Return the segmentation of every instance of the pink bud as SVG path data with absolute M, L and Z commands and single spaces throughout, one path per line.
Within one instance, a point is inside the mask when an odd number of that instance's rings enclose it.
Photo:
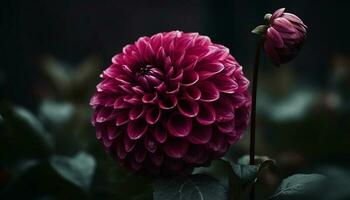
M 295 58 L 303 45 L 306 38 L 307 26 L 303 23 L 301 19 L 295 15 L 290 13 L 285 13 L 285 8 L 281 8 L 274 12 L 268 20 L 269 22 L 265 35 L 264 48 L 266 55 L 271 59 L 273 63 L 277 64 L 277 65 L 286 63 L 290 61 Z

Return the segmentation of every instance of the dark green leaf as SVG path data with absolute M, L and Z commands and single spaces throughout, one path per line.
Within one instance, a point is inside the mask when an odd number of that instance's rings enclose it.
M 0 157 L 7 161 L 20 158 L 24 158 L 28 159 L 33 158 L 40 158 L 47 157 L 53 150 L 53 142 L 51 137 L 45 130 L 43 126 L 39 120 L 31 113 L 23 108 L 19 107 L 15 107 L 8 104 L 2 104 L 0 110 L 2 117 L 3 115 L 5 130 L 5 134 L 1 135 L 2 139 L 0 140 L 0 144 L 1 152 L 7 152 L 4 154 L 0 153 Z
M 350 171 L 346 169 L 341 167 L 329 166 L 324 166 L 315 171 L 317 171 L 323 174 L 327 177 L 327 181 L 323 189 L 322 187 L 318 192 L 320 194 L 320 198 L 317 199 L 320 200 L 343 200 L 350 199 Z
M 160 179 L 156 180 L 153 184 L 154 193 L 154 200 L 215 200 L 227 200 L 228 196 L 227 192 L 223 185 L 220 184 L 219 181 L 212 177 L 205 175 L 195 174 L 197 175 L 193 175 L 185 177 L 176 177 L 168 179 Z
M 268 27 L 265 25 L 260 25 L 258 26 L 251 31 L 253 33 L 259 35 L 264 35 L 265 34 Z
M 44 99 L 40 105 L 39 110 L 40 116 L 51 124 L 57 126 L 62 126 L 62 124 L 67 123 L 72 118 L 74 109 L 72 103 L 68 102 L 49 100 L 51 99 Z
M 32 174 L 34 174 L 40 164 L 40 162 L 36 160 L 24 160 L 22 161 L 17 163 L 17 165 L 12 169 L 11 176 L 10 176 L 8 181 L 4 187 L 0 189 L 0 199 L 20 199 L 20 196 L 25 194 L 26 190 L 28 187 L 27 177 L 31 175 Z M 27 198 L 31 198 L 30 197 L 27 192 Z
M 51 157 L 50 162 L 51 165 L 56 172 L 65 179 L 86 191 L 89 189 L 94 173 L 96 165 L 95 159 L 90 155 L 84 152 L 80 152 L 75 156 L 71 158 L 69 157 L 56 155 Z
M 232 167 L 232 168 L 234 172 L 239 178 L 243 186 L 245 186 L 253 182 L 255 182 L 256 179 L 258 174 L 258 170 L 259 170 L 258 166 L 252 165 L 244 165 L 231 163 Z
M 321 186 L 322 184 L 321 183 L 325 180 L 325 176 L 318 174 L 295 174 L 283 180 L 281 184 L 275 193 L 272 197 L 269 198 L 272 200 L 289 200 L 310 199 L 314 199 L 313 196 L 315 195 L 313 191 L 316 191 L 316 188 Z
M 206 174 L 211 176 L 219 180 L 222 185 L 226 188 L 227 188 L 230 199 L 235 199 L 233 200 L 240 199 L 241 197 L 243 188 L 237 175 L 234 174 L 230 161 L 225 159 L 218 159 L 220 160 L 215 160 L 211 163 L 210 167 L 205 167 L 195 168 L 194 173 L 202 174 Z

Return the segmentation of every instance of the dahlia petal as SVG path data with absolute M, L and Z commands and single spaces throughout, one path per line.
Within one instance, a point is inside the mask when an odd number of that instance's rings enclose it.
M 160 33 L 153 35 L 150 39 L 150 43 L 153 49 L 156 51 L 160 48 L 161 48 L 162 44 L 162 40 L 163 36 L 161 33 Z
M 98 93 L 100 92 L 97 92 L 90 100 L 89 105 L 93 106 L 97 106 L 97 105 L 101 104 L 101 96 L 103 96 Z
M 238 133 L 238 131 L 236 132 L 231 135 L 227 135 L 226 138 L 227 142 L 230 144 L 232 144 L 238 141 L 241 137 L 241 133 Z
M 232 121 L 225 122 L 219 123 L 216 124 L 218 129 L 222 132 L 228 134 L 232 133 L 233 132 L 235 128 L 233 119 Z
M 206 56 L 206 60 L 215 60 L 224 61 L 229 55 L 229 49 L 227 47 L 220 45 L 216 45 L 212 47 L 209 47 L 210 51 L 209 52 Z
M 139 56 L 137 52 L 137 49 L 130 51 L 130 54 L 126 55 L 123 55 L 123 60 L 121 64 L 126 64 L 124 65 L 130 66 L 130 69 L 134 70 L 134 69 L 133 65 L 134 66 L 138 63 L 140 59 L 139 60 Z
M 130 165 L 131 169 L 135 171 L 139 171 L 142 167 L 142 163 L 137 162 L 135 159 L 131 159 L 130 161 Z
M 145 75 L 145 77 L 150 85 L 153 86 L 158 86 L 162 81 L 158 78 L 154 76 L 150 75 Z
M 281 58 L 280 57 L 270 41 L 265 41 L 264 46 L 264 48 L 265 52 L 272 61 L 276 64 L 282 64 Z
M 272 14 L 271 18 L 270 16 L 270 21 L 271 21 L 283 15 L 283 14 L 285 10 L 285 8 L 281 8 L 277 10 Z
M 136 140 L 140 138 L 146 133 L 148 125 L 147 125 L 146 121 L 142 119 L 138 119 L 138 120 L 131 121 L 128 123 L 127 132 L 130 139 L 135 140 Z
M 178 101 L 177 107 L 180 113 L 185 116 L 188 117 L 193 117 L 197 116 L 197 115 L 199 111 L 199 106 L 197 102 L 195 101 L 190 100 L 186 99 L 182 99 Z
M 218 88 L 216 87 L 214 83 L 206 81 L 200 84 L 199 88 L 201 91 L 201 96 L 200 100 L 204 102 L 212 102 L 218 100 L 220 96 Z
M 115 76 L 114 79 L 116 81 L 120 84 L 130 84 L 132 81 L 132 79 L 128 78 L 128 76 L 121 74 L 119 74 Z
M 172 83 L 168 85 L 168 90 L 165 92 L 168 94 L 176 94 L 180 89 L 180 83 L 178 82 L 169 82 Z
M 132 90 L 139 95 L 144 95 L 145 92 L 144 91 L 142 87 L 140 86 L 134 86 L 133 85 Z
M 110 120 L 115 116 L 114 110 L 108 107 L 103 107 L 105 106 L 101 107 L 99 110 L 95 110 L 97 111 L 96 116 L 96 122 L 100 123 Z
M 190 134 L 190 132 L 192 128 L 192 119 L 181 115 L 179 114 L 173 114 L 169 119 L 167 122 L 166 127 L 170 134 L 176 137 L 184 137 Z
M 300 38 L 304 38 L 304 37 L 307 31 L 305 27 L 301 25 L 296 25 L 295 28 L 300 31 L 298 33 L 300 34 L 298 35 Z
M 269 39 L 273 42 L 274 46 L 278 48 L 282 48 L 284 45 L 283 39 L 282 38 L 279 32 L 274 29 L 273 27 L 269 27 L 267 30 L 267 31 L 266 35 L 268 39 Z
M 145 160 L 147 155 L 147 151 L 142 150 L 144 149 L 139 148 L 135 153 L 134 157 L 136 162 L 141 163 Z
M 103 130 L 99 129 L 97 129 L 96 132 L 96 138 L 100 140 L 101 139 L 103 134 Z
M 157 126 L 153 128 L 152 127 L 151 132 L 153 136 L 156 140 L 157 142 L 161 143 L 161 144 L 165 142 L 167 138 L 167 134 L 166 130 L 163 130 L 165 129 L 161 127 L 163 126 Z
M 161 109 L 168 110 L 174 108 L 177 104 L 177 100 L 176 96 L 172 95 L 168 95 L 166 96 L 165 96 L 159 100 L 159 106 Z
M 160 47 L 158 50 L 156 55 L 158 62 L 157 64 L 164 64 L 163 61 L 165 60 L 166 56 L 165 52 L 163 47 Z
M 173 77 L 175 72 L 174 68 L 172 64 L 168 65 L 170 66 L 165 67 L 165 71 L 168 77 Z
M 208 153 L 206 152 L 204 147 L 200 145 L 191 145 L 189 149 L 183 159 L 187 162 L 190 163 L 197 164 L 201 164 L 205 163 L 208 159 Z
M 103 145 L 108 148 L 112 146 L 110 145 L 112 145 L 114 140 L 108 140 L 110 139 L 106 136 L 103 136 L 102 139 Z
M 173 172 L 180 171 L 183 167 L 184 163 L 183 163 L 182 159 L 176 159 L 167 157 L 164 161 L 164 164 L 163 165 L 171 171 Z
M 145 103 L 149 103 L 153 104 L 157 102 L 158 98 L 158 96 L 156 92 L 152 93 L 149 93 L 145 94 L 142 98 L 142 102 Z
M 147 43 L 145 48 L 144 50 L 143 57 L 144 61 L 148 62 L 146 63 L 150 63 L 154 60 L 155 54 L 154 50 L 153 50 L 151 45 L 148 43 Z
M 199 33 L 197 32 L 193 32 L 189 33 L 186 33 L 186 34 L 191 40 L 190 39 L 191 43 L 189 46 L 190 48 L 190 46 L 194 46 L 195 44 L 195 42 L 197 38 L 199 35 Z
M 134 49 L 135 51 L 135 46 L 133 45 L 127 44 L 124 48 L 123 46 L 123 50 L 122 50 L 124 54 L 130 54 Z
M 186 48 L 190 46 L 192 42 L 192 38 L 190 37 L 181 37 L 175 41 L 175 48 L 178 49 L 188 49 Z
M 161 84 L 155 87 L 155 88 L 159 94 L 160 93 L 161 93 L 165 91 L 166 90 L 166 86 L 164 82 L 161 83 Z
M 285 40 L 284 41 L 285 46 L 292 44 L 290 43 L 295 43 L 300 37 L 300 33 L 298 32 L 288 33 L 287 31 L 286 33 L 282 32 L 280 33 L 281 37 Z
M 145 76 L 138 76 L 137 80 L 140 85 L 142 85 L 145 90 L 150 91 L 152 89 L 151 85 L 148 80 Z
M 124 101 L 129 103 L 133 105 L 136 105 L 141 103 L 141 99 L 138 95 L 130 94 L 126 96 L 123 98 Z
M 183 78 L 183 73 L 184 73 L 183 69 L 180 69 L 171 79 L 170 77 L 170 81 L 177 82 L 181 82 Z
M 181 65 L 182 66 L 184 70 L 188 70 L 193 71 L 193 70 L 196 66 L 199 60 L 199 57 L 195 55 L 189 55 L 191 56 L 186 56 L 186 58 Z
M 211 103 L 201 103 L 200 106 L 199 112 L 197 116 L 196 115 L 196 120 L 201 124 L 205 125 L 209 125 L 215 122 L 216 118 L 215 110 Z
M 213 134 L 213 136 L 208 144 L 208 148 L 215 152 L 220 152 L 218 153 L 225 152 L 226 152 L 228 148 L 228 145 L 223 134 L 222 134 L 216 133 L 218 134 Z
M 106 91 L 109 92 L 113 92 L 113 93 L 118 91 L 120 89 L 116 86 L 118 85 L 116 81 L 113 79 L 105 79 L 96 86 L 98 92 Z M 124 78 L 124 80 L 123 79 L 123 82 L 128 83 L 127 81 L 124 81 L 125 80 L 127 80 L 127 78 Z
M 135 120 L 141 117 L 145 112 L 145 107 L 143 106 L 136 106 L 132 108 L 129 112 L 129 119 L 131 120 Z
M 124 148 L 124 144 L 123 146 L 122 142 L 118 142 L 116 145 L 116 151 L 118 158 L 122 160 L 126 158 L 127 154 L 127 153 Z
M 185 98 L 195 100 L 199 100 L 201 97 L 201 92 L 199 88 L 195 86 L 190 86 L 192 87 L 188 87 L 185 89 L 184 96 Z
M 248 97 L 248 95 L 245 95 L 241 93 L 234 93 L 236 94 L 232 95 L 231 99 L 235 108 L 237 108 L 241 106 L 245 103 L 248 101 L 246 100 L 251 100 Z
M 116 126 L 120 126 L 125 124 L 130 121 L 128 115 L 128 111 L 121 111 L 117 113 L 116 118 Z
M 225 67 L 224 66 L 222 63 L 217 62 L 215 63 L 208 63 L 198 64 L 195 69 L 199 76 L 199 79 L 202 80 L 206 79 L 219 73 L 224 70 Z
M 114 109 L 121 109 L 130 108 L 131 106 L 129 103 L 125 102 L 123 97 L 120 97 L 116 98 L 116 99 L 113 105 Z
M 221 92 L 230 94 L 235 93 L 238 88 L 238 84 L 230 77 L 222 76 L 224 77 L 219 77 L 221 78 L 216 80 L 218 81 L 214 81 L 215 84 L 219 91 Z
M 244 77 L 240 77 L 237 81 L 239 86 L 238 87 L 238 91 L 241 92 L 248 90 L 249 86 L 249 81 L 248 79 Z
M 126 133 L 123 138 L 123 140 L 124 148 L 127 153 L 132 151 L 135 147 L 136 145 L 136 141 L 138 140 L 134 140 L 130 139 L 128 135 Z
M 150 38 L 144 37 L 140 37 L 135 43 L 135 45 L 137 49 L 140 56 L 144 55 L 145 50 L 148 44 L 148 39 Z
M 112 61 L 113 64 L 118 64 L 116 65 L 120 64 L 119 65 L 123 63 L 124 59 L 123 58 L 123 54 L 116 54 L 118 55 L 113 56 L 111 61 Z
M 190 70 L 185 70 L 183 76 L 181 83 L 181 85 L 185 86 L 189 86 L 193 85 L 198 82 L 199 78 L 199 76 L 197 72 Z
M 216 115 L 216 121 L 221 122 L 223 122 L 231 120 L 234 118 L 234 112 L 233 103 L 231 99 L 225 96 L 222 96 L 216 103 L 215 101 L 214 107 Z
M 160 118 L 161 114 L 161 110 L 159 108 L 156 107 L 148 109 L 146 113 L 146 117 L 145 118 L 148 124 L 152 124 L 152 125 L 156 123 L 157 123 Z
M 163 66 L 165 74 L 170 75 L 174 75 L 170 72 L 173 72 L 172 61 L 170 57 L 168 56 L 166 56 L 163 62 Z
M 295 15 L 291 13 L 283 13 L 283 18 L 287 19 L 288 20 L 297 24 L 304 25 L 303 21 L 298 17 Z
M 131 84 L 119 84 L 118 87 L 123 91 L 130 94 L 131 92 L 132 94 L 132 89 L 130 85 Z
M 196 44 L 200 46 L 207 46 L 211 44 L 211 41 L 209 37 L 208 36 L 204 36 L 200 35 L 196 38 Z
M 190 134 L 185 138 L 189 139 L 187 140 L 193 144 L 206 144 L 210 139 L 212 135 L 212 126 L 206 126 L 200 125 L 196 123 L 195 124 L 192 129 Z
M 108 138 L 109 140 L 113 140 L 119 136 L 121 132 L 118 130 L 114 124 L 110 124 L 107 126 L 107 130 Z
M 155 164 L 157 166 L 161 166 L 163 162 L 164 158 L 163 154 L 159 149 L 158 151 L 154 152 L 156 153 L 148 154 L 154 165 Z
M 174 54 L 174 66 L 178 67 L 179 66 L 180 66 L 183 61 L 184 60 L 186 55 L 186 51 L 182 51 L 183 50 L 179 51 L 175 51 Z
M 296 31 L 296 30 L 291 22 L 284 18 L 278 18 L 274 20 L 272 26 L 279 32 L 284 32 L 295 33 Z
M 118 73 L 119 75 L 119 70 L 116 65 L 111 65 L 111 66 L 107 68 L 107 69 L 103 71 L 103 75 L 107 77 L 113 78 L 117 76 Z
M 157 79 L 162 79 L 164 76 L 163 72 L 161 70 L 154 67 L 150 69 L 148 74 L 152 75 L 153 76 L 159 78 Z
M 209 51 L 209 49 L 205 46 L 194 45 L 193 47 L 187 49 L 186 53 L 188 54 L 186 55 L 190 55 L 194 57 L 196 56 L 198 58 L 197 62 L 199 62 Z
M 157 149 L 157 143 L 154 138 L 150 135 L 146 135 L 144 138 L 144 143 L 145 147 L 149 152 L 154 153 Z
M 182 158 L 186 153 L 189 147 L 189 143 L 186 140 L 173 138 L 168 140 L 167 141 L 164 145 L 164 151 L 169 157 L 176 158 Z
M 174 38 L 177 36 L 174 34 L 170 34 L 166 36 L 163 39 L 163 44 L 164 50 L 167 55 L 172 55 L 174 48 Z

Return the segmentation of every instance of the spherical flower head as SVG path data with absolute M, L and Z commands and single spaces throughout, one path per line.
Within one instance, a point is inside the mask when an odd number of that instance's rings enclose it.
M 248 123 L 251 102 L 248 90 L 249 81 L 245 77 L 241 67 L 226 47 L 212 43 L 210 39 L 197 33 L 185 33 L 178 31 L 159 33 L 150 37 L 141 37 L 133 44 L 125 46 L 122 52 L 112 57 L 112 63 L 101 75 L 102 80 L 97 86 L 97 91 L 91 99 L 90 104 L 94 110 L 92 123 L 96 129 L 96 135 L 106 150 L 121 164 L 132 170 L 154 175 L 165 175 L 186 174 L 191 172 L 193 167 L 207 165 L 214 159 L 223 156 L 230 146 L 240 138 Z
M 280 8 L 272 14 L 265 15 L 265 19 L 268 20 L 268 25 L 265 33 L 264 50 L 266 54 L 271 60 L 271 61 L 277 65 L 286 63 L 290 61 L 296 57 L 303 45 L 306 38 L 307 27 L 300 18 L 293 14 L 285 12 L 285 8 Z

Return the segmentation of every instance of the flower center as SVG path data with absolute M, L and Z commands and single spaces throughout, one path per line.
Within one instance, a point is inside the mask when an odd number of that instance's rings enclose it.
M 148 75 L 150 71 L 150 69 L 154 67 L 153 65 L 145 65 L 147 66 L 142 66 L 140 69 L 139 74 L 143 76 L 146 75 Z

